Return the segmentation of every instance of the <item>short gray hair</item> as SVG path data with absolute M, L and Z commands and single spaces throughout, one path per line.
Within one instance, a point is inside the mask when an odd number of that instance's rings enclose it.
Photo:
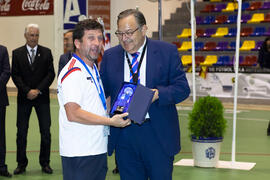
M 30 23 L 32 24 L 28 24 L 25 29 L 25 33 L 29 32 L 30 27 L 31 28 L 35 28 L 39 30 L 39 26 L 40 25 L 36 24 Z

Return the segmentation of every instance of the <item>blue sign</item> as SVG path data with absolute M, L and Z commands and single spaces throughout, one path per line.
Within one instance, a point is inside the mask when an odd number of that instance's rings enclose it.
M 88 15 L 87 8 L 87 4 L 88 0 L 64 0 L 64 20 L 63 18 L 64 26 L 64 30 L 73 29 L 77 23 L 78 22 L 81 20 L 85 19 Z

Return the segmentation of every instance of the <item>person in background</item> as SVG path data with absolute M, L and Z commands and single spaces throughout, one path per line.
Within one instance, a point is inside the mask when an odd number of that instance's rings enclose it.
M 72 36 L 73 32 L 74 31 L 70 30 L 65 33 L 64 34 L 64 54 L 61 55 L 59 60 L 58 71 L 58 75 L 59 75 L 62 69 L 68 62 L 71 58 L 72 56 L 74 44 L 73 46 L 73 40 Z
M 8 169 L 6 163 L 5 165 L 6 153 L 6 145 L 5 126 L 6 108 L 9 104 L 6 86 L 10 77 L 10 68 L 9 57 L 7 49 L 5 46 L 0 45 L 0 176 L 11 177 L 13 176 L 8 172 Z
M 50 163 L 51 137 L 50 129 L 51 123 L 50 107 L 49 88 L 54 79 L 55 75 L 51 50 L 38 44 L 39 36 L 39 26 L 36 24 L 28 24 L 25 29 L 24 36 L 26 40 L 26 44 L 12 51 L 12 64 L 11 73 L 12 79 L 18 90 L 17 101 L 17 141 L 16 139 L 17 147 L 17 161 L 18 165 L 13 174 L 16 175 L 24 173 L 28 164 L 28 160 L 26 155 L 27 137 L 30 115 L 34 107 L 38 118 L 39 128 L 41 135 L 39 162 L 41 166 L 42 172 L 49 174 L 53 173 Z
M 264 41 L 259 51 L 258 58 L 258 63 L 261 68 L 269 68 L 270 70 L 270 37 L 267 37 Z
M 267 37 L 264 41 L 259 51 L 258 63 L 261 68 L 266 68 L 270 69 L 270 37 Z M 269 120 L 267 131 L 267 135 L 270 136 L 270 122 Z
M 165 42 L 152 40 L 146 37 L 147 28 L 144 16 L 140 11 L 133 9 L 129 9 L 122 12 L 118 15 L 117 24 L 118 28 L 115 33 L 119 40 L 120 44 L 105 51 L 101 63 L 100 72 L 106 96 L 115 99 L 121 86 L 124 81 L 128 82 L 139 83 L 153 90 L 154 94 L 150 107 L 143 124 L 130 123 L 132 124 L 125 128 L 110 127 L 110 132 L 108 148 L 108 154 L 112 155 L 114 149 L 120 174 L 120 178 L 124 180 L 145 180 L 150 178 L 152 180 L 168 180 L 172 179 L 173 165 L 174 156 L 180 151 L 180 134 L 179 123 L 176 105 L 186 99 L 190 95 L 190 90 L 176 46 Z
M 128 113 L 116 115 L 111 118 L 107 117 L 107 107 L 103 87 L 95 61 L 98 57 L 103 43 L 103 26 L 96 21 L 91 19 L 87 19 L 77 23 L 73 32 L 73 37 L 75 48 L 75 52 L 72 58 L 62 70 L 59 75 L 58 80 L 59 119 L 59 135 L 60 153 L 62 161 L 63 176 L 64 180 L 85 180 L 89 179 L 98 180 L 105 180 L 107 169 L 107 146 L 109 126 L 124 127 L 130 125 L 130 120 L 124 120 Z

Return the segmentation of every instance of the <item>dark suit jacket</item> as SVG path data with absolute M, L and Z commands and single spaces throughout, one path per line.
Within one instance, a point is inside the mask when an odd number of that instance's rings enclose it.
M 176 46 L 163 42 L 148 39 L 147 49 L 146 76 L 146 86 L 149 88 L 156 88 L 159 92 L 159 99 L 150 105 L 149 114 L 151 120 L 151 124 L 163 148 L 168 155 L 176 155 L 180 150 L 180 133 L 178 116 L 175 104 L 176 104 L 184 100 L 189 96 L 190 90 L 184 71 L 182 70 L 182 66 Z M 101 65 L 101 77 L 103 82 L 105 93 L 107 97 L 111 96 L 112 102 L 116 97 L 119 89 L 124 79 L 124 50 L 119 44 L 118 46 L 111 48 L 104 53 Z M 108 155 L 112 154 L 118 139 L 120 128 L 111 127 L 111 134 L 109 138 L 108 151 Z
M 58 68 L 58 75 L 59 75 L 64 66 L 68 63 L 72 56 L 72 52 L 68 52 L 66 53 L 61 55 L 60 58 Z
M 0 106 L 7 106 L 9 104 L 8 99 L 6 85 L 10 77 L 10 66 L 8 52 L 6 47 L 0 45 Z
M 51 52 L 51 50 L 45 47 L 38 45 L 37 51 L 34 62 L 31 66 L 27 56 L 27 50 L 26 45 L 23 46 L 16 49 L 12 52 L 12 67 L 11 74 L 13 81 L 18 89 L 18 95 L 17 99 L 18 103 L 29 103 L 31 102 L 40 104 L 41 103 L 49 103 L 49 87 L 53 81 L 55 76 L 54 68 L 53 63 L 53 58 Z M 32 100 L 27 99 L 27 93 L 32 89 L 39 89 L 41 92 L 37 98 L 31 101 Z

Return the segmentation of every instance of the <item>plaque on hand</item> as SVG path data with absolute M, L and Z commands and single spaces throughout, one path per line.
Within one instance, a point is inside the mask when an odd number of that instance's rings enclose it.
M 128 118 L 137 123 L 140 124 L 145 120 L 145 117 L 151 104 L 154 93 L 152 90 L 140 84 L 137 85 L 132 83 L 126 82 L 124 82 L 121 88 L 118 93 L 117 97 L 114 101 L 112 108 L 110 112 L 111 116 L 116 115 L 114 114 L 119 114 L 127 112 L 129 113 Z

